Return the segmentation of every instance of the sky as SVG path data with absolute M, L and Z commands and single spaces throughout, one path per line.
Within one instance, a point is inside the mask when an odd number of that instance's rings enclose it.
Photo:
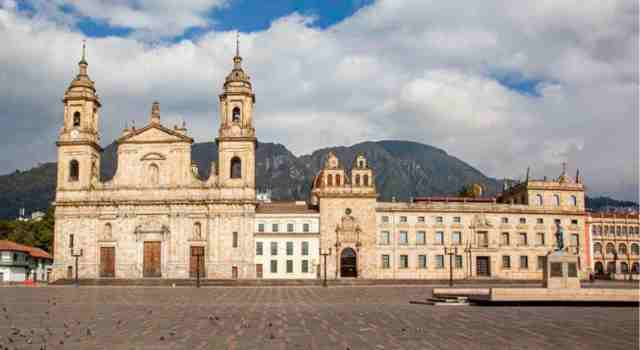
M 40 162 L 56 161 L 55 143 L 62 121 L 64 91 L 78 71 L 82 40 L 87 40 L 89 71 L 102 101 L 100 128 L 101 142 L 104 147 L 120 135 L 126 122 L 135 121 L 138 127 L 147 123 L 152 101 L 160 101 L 163 123 L 171 126 L 185 121 L 189 132 L 198 143 L 215 139 L 218 126 L 218 95 L 231 66 L 238 32 L 244 69 L 252 78 L 256 101 L 254 117 L 259 141 L 281 143 L 298 156 L 322 147 L 390 139 L 415 141 L 438 147 L 495 178 L 523 178 L 529 166 L 533 178 L 557 177 L 564 161 L 572 175 L 579 168 L 590 195 L 608 195 L 619 199 L 638 200 L 639 150 L 638 2 L 634 0 L 440 1 L 418 0 L 253 0 L 0 0 L 0 146 L 0 174 L 31 168 Z

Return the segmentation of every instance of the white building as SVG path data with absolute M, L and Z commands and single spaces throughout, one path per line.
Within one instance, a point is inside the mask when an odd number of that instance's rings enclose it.
M 0 240 L 0 283 L 17 283 L 29 280 L 34 282 L 41 281 L 46 281 L 48 278 L 48 271 L 52 262 L 51 256 L 41 249 L 23 245 L 7 240 Z
M 312 279 L 317 278 L 320 264 L 319 253 L 319 211 L 309 208 L 305 202 L 281 202 L 279 203 L 261 203 L 256 207 L 255 228 L 255 253 L 256 277 L 267 279 Z

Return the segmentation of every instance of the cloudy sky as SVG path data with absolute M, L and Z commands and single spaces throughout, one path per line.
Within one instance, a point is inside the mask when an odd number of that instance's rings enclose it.
M 260 141 L 282 143 L 298 156 L 326 146 L 349 145 L 366 140 L 403 139 L 434 145 L 476 167 L 489 176 L 519 178 L 530 165 L 534 177 L 557 176 L 562 162 L 568 162 L 572 174 L 578 166 L 592 195 L 601 194 L 638 201 L 639 153 L 638 1 L 634 0 L 439 1 L 417 0 L 269 0 L 0 0 L 0 146 L 0 175 L 56 159 L 55 141 L 62 122 L 62 94 L 77 71 L 82 39 L 87 39 L 89 71 L 103 102 L 101 126 L 102 144 L 106 145 L 119 135 L 126 121 L 135 120 L 138 127 L 147 122 L 152 101 L 161 101 L 163 123 L 171 125 L 185 121 L 196 141 L 213 141 L 217 131 L 217 99 L 224 77 L 231 68 L 235 36 L 239 31 L 244 68 L 252 77 L 257 98 L 255 120 Z

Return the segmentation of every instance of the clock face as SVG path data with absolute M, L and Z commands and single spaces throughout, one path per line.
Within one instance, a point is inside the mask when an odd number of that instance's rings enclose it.
M 71 136 L 71 138 L 76 139 L 79 135 L 79 134 L 78 130 L 74 130 L 76 129 L 72 130 L 70 134 Z

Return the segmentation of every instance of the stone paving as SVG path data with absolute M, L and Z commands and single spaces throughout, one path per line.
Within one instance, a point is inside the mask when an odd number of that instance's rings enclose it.
M 638 349 L 639 308 L 627 307 L 493 307 L 412 305 L 409 300 L 423 300 L 430 296 L 431 288 L 416 286 L 354 287 L 256 287 L 172 288 L 74 287 L 26 288 L 15 287 L 0 288 L 0 349 L 306 349 L 540 349 L 544 348 L 573 349 Z

